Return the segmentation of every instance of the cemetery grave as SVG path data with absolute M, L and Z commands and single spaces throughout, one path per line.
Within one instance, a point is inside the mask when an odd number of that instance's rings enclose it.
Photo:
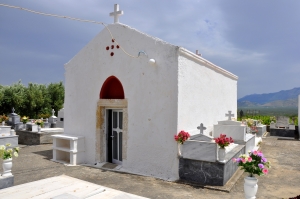
M 290 137 L 298 137 L 295 135 L 299 133 L 296 130 L 295 126 L 293 122 L 291 124 L 289 121 L 289 117 L 283 116 L 277 116 L 276 119 L 276 123 L 272 122 L 270 125 L 270 135 L 273 136 Z
M 185 141 L 182 147 L 182 155 L 179 162 L 179 175 L 181 180 L 188 182 L 204 185 L 221 186 L 225 185 L 232 176 L 236 173 L 238 166 L 232 162 L 232 158 L 236 158 L 248 151 L 258 149 L 258 142 L 262 142 L 262 135 L 258 134 L 254 135 L 251 133 L 247 133 L 247 126 L 240 122 L 231 120 L 233 115 L 230 110 L 226 115 L 229 120 L 222 121 L 218 121 L 218 125 L 214 125 L 213 132 L 213 136 L 210 136 L 203 134 L 203 130 L 207 129 L 202 124 L 196 128 L 200 130 L 200 134 L 192 136 L 189 140 Z M 218 151 L 218 147 L 213 138 L 219 137 L 221 133 L 233 138 L 234 142 L 225 148 L 226 153 L 224 162 L 219 162 Z
M 53 143 L 53 140 L 51 136 L 57 134 L 61 134 L 65 131 L 64 130 L 63 128 L 55 128 L 56 126 L 57 118 L 54 114 L 54 110 L 52 110 L 52 115 L 50 118 L 42 119 L 43 121 L 43 127 L 39 129 L 37 124 L 34 123 L 35 120 L 31 120 L 24 124 L 21 122 L 15 123 L 16 133 L 19 137 L 19 142 L 20 144 L 31 145 L 37 145 L 42 144 Z

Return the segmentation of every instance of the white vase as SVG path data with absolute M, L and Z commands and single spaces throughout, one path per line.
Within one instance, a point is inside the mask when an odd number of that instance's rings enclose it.
M 5 121 L 2 121 L 2 126 L 6 125 L 5 124 Z
M 2 175 L 3 177 L 12 176 L 11 170 L 12 168 L 12 158 L 4 160 L 3 161 L 3 173 Z
M 41 126 L 39 125 L 38 125 L 38 132 L 39 134 L 41 130 Z
M 182 144 L 178 143 L 177 142 L 178 146 L 178 156 L 181 157 L 182 157 Z
M 248 199 L 255 199 L 256 197 L 257 190 L 258 188 L 258 184 L 257 186 L 258 179 L 254 177 L 245 177 L 244 182 L 245 180 L 244 184 L 244 188 L 245 198 Z
M 225 148 L 219 148 L 218 153 L 218 161 L 221 162 L 225 162 L 225 157 L 226 151 L 225 153 Z

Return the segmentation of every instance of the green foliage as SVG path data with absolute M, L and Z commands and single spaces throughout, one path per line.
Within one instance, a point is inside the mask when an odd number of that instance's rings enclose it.
M 20 81 L 10 86 L 6 86 L 0 85 L 0 114 L 8 114 L 12 112 L 12 108 L 14 107 L 16 113 L 20 115 L 26 115 L 30 118 L 37 118 L 41 116 L 44 118 L 46 118 L 52 115 L 51 111 L 54 109 L 56 113 L 63 107 L 64 99 L 64 87 L 62 82 L 56 83 L 52 83 L 48 85 L 29 83 L 28 87 L 24 86 Z
M 244 118 L 244 120 L 250 118 L 256 120 L 260 120 L 262 124 L 267 125 L 271 125 L 269 124 L 273 121 L 276 122 L 276 118 L 275 116 L 265 115 L 246 115 L 241 118 L 239 116 L 238 121 L 242 121 Z M 298 125 L 298 116 L 290 116 L 290 123 L 292 123 L 292 120 L 297 127 Z

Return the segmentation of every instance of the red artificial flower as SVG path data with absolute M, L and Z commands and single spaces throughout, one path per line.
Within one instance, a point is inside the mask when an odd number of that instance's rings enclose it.
M 113 56 L 114 54 L 112 51 L 110 55 Z
M 223 134 L 220 134 L 220 137 L 218 138 L 214 138 L 215 142 L 222 148 L 223 148 L 229 145 L 229 144 L 234 142 L 234 141 L 230 136 L 229 138 L 225 136 L 227 135 Z
M 181 144 L 183 144 L 190 136 L 190 134 L 189 133 L 184 131 L 180 131 L 177 136 L 176 134 L 174 137 L 175 141 L 176 141 Z
M 109 50 L 109 46 L 108 47 L 107 45 L 106 50 Z

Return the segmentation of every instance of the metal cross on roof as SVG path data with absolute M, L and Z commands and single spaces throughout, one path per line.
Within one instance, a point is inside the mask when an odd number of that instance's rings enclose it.
M 206 128 L 206 126 L 205 128 L 202 122 L 200 125 L 201 126 L 199 126 L 196 128 L 200 130 L 200 134 L 203 134 L 203 130 L 207 129 Z
M 228 120 L 231 120 L 231 117 L 234 117 L 234 114 L 231 114 L 232 111 L 228 111 L 228 115 L 226 112 L 225 117 L 228 117 Z
M 119 21 L 119 16 L 124 14 L 124 12 L 120 10 L 119 9 L 119 5 L 118 4 L 114 4 L 114 12 L 111 12 L 109 15 L 114 17 L 114 23 L 118 23 Z

